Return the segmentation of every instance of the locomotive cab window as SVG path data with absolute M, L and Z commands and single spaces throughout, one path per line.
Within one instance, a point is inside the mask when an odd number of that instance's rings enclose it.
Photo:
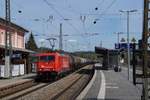
M 55 56 L 48 56 L 48 61 L 54 61 L 55 60 Z
M 41 56 L 40 59 L 40 61 L 46 62 L 49 61 L 54 61 L 55 57 L 53 56 Z
M 34 56 L 36 57 L 32 57 L 31 59 L 31 63 L 32 62 L 35 63 L 33 62 L 38 62 L 38 57 Z

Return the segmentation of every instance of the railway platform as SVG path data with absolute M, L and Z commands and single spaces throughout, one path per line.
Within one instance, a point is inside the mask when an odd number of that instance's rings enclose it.
M 5 87 L 9 85 L 15 84 L 21 82 L 28 80 L 30 80 L 34 78 L 35 75 L 36 77 L 36 74 L 34 73 L 29 73 L 31 74 L 26 74 L 22 76 L 14 77 L 13 77 L 9 79 L 0 79 L 0 88 Z
M 116 72 L 113 70 L 101 70 L 101 66 L 96 66 L 94 75 L 92 79 L 89 83 L 77 98 L 77 100 L 140 100 L 141 98 L 141 87 L 137 86 L 134 86 L 131 81 L 128 81 L 127 76 L 127 72 L 126 68 L 122 68 L 122 71 L 120 72 Z

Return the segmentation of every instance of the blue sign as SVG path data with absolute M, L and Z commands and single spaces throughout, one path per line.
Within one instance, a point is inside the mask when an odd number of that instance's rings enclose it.
M 128 44 L 126 43 L 118 43 L 120 44 L 116 43 L 118 44 L 115 43 L 115 49 L 127 49 L 128 48 Z M 133 50 L 133 44 L 130 43 L 129 45 L 131 50 L 132 48 Z
M 22 55 L 20 54 L 14 54 L 13 53 L 12 58 L 16 58 L 21 59 Z

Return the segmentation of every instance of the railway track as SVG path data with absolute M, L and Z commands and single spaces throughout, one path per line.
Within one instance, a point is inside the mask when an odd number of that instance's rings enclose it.
M 90 79 L 92 75 L 92 65 L 88 65 L 90 66 L 87 66 L 59 80 L 51 83 L 37 83 L 32 80 L 30 80 L 30 82 L 21 83 L 25 85 L 20 86 L 22 85 L 21 84 L 17 86 L 14 87 L 18 88 L 20 88 L 20 90 L 14 91 L 13 89 L 13 92 L 8 92 L 8 89 L 7 91 L 3 91 L 3 93 L 1 91 L 1 95 L 4 94 L 2 95 L 0 99 L 5 100 L 51 100 L 49 99 L 56 100 L 66 100 L 75 99 L 77 95 L 78 96 L 80 92 L 86 85 Z M 27 83 L 26 85 L 24 84 Z M 10 91 L 10 88 L 9 90 Z
M 3 87 L 0 88 L 0 98 L 4 97 L 11 94 L 18 92 L 24 89 L 28 88 L 37 84 L 37 83 L 34 82 L 34 80 L 26 80 L 13 84 Z
M 65 88 L 63 88 L 65 89 L 50 99 L 55 100 L 75 100 L 76 98 L 84 88 L 86 85 L 90 80 L 88 80 L 92 78 L 92 76 L 84 75 L 79 75 L 77 79 L 76 77 L 76 80 L 70 84 Z M 91 71 L 88 73 L 92 75 L 93 73 L 92 69 Z M 82 73 L 82 70 L 78 71 Z
M 38 89 L 38 90 L 28 94 L 17 99 L 15 100 L 71 100 L 75 99 L 86 85 L 91 78 L 93 73 L 92 66 L 87 66 L 83 68 L 78 71 L 74 72 L 74 73 L 67 76 L 61 79 L 46 86 L 40 89 Z
M 0 88 L 0 99 L 7 100 L 14 100 L 20 97 L 30 93 L 46 86 L 50 84 L 51 83 L 43 83 L 35 82 L 35 79 L 30 79 L 26 80 L 23 80 L 17 83 L 11 84 L 7 86 L 1 87 Z
M 50 84 L 51 83 L 35 83 L 37 84 L 30 87 L 28 87 L 28 88 L 18 92 L 14 93 L 10 95 L 8 95 L 2 98 L 4 100 L 15 100 L 26 95 L 31 93 L 37 90 L 46 86 Z

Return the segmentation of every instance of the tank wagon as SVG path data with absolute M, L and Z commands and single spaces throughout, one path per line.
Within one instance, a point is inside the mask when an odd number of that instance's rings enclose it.
M 36 54 L 32 55 L 32 64 L 33 62 L 36 67 L 36 70 L 38 78 L 43 79 L 54 79 L 58 77 L 56 76 L 60 76 L 64 74 L 75 70 L 79 68 L 83 65 L 88 64 L 89 60 L 71 55 L 67 54 L 62 54 L 57 52 L 53 52 L 51 53 L 44 53 Z

